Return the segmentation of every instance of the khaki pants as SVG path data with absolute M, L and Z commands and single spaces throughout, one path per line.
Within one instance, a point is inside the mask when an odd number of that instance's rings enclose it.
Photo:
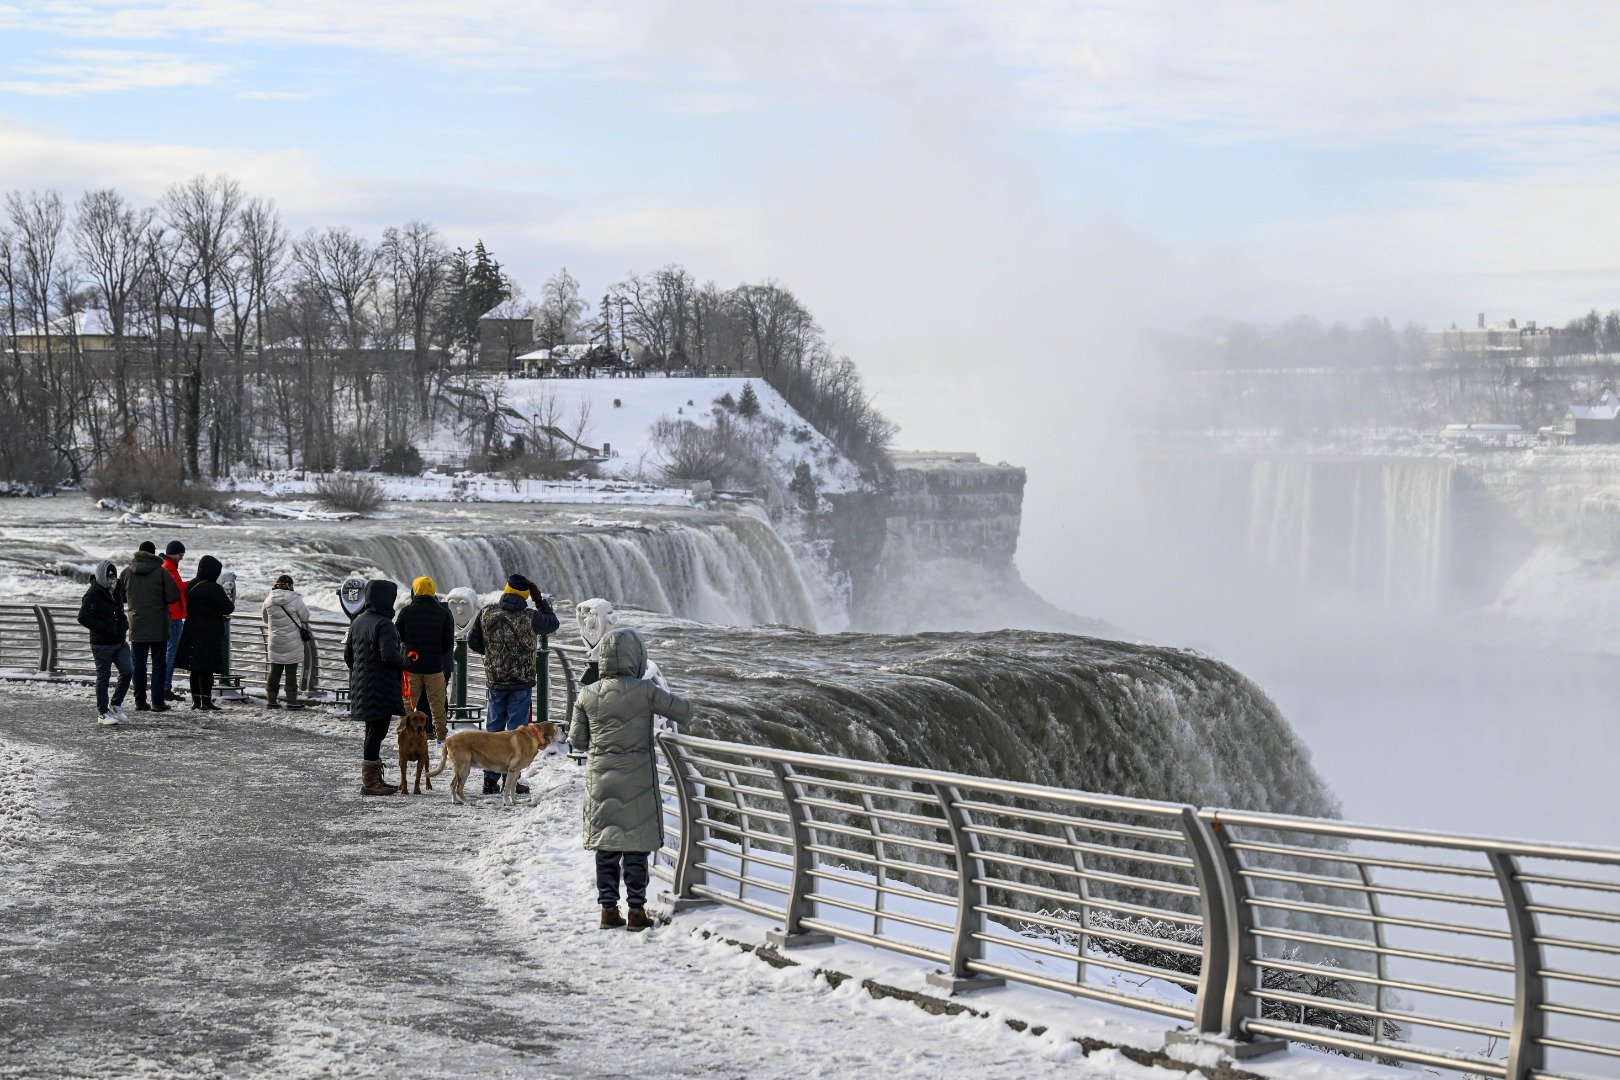
M 410 707 L 414 709 L 425 685 L 437 740 L 443 741 L 447 734 L 446 685 L 445 677 L 442 672 L 426 673 L 407 673 L 409 682 L 407 691 Z

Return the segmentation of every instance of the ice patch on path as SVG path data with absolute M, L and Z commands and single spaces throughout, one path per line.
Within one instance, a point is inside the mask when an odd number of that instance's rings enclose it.
M 881 1074 L 891 1078 L 951 1075 L 1018 1075 L 1022 1077 L 1181 1078 L 1185 1073 L 1141 1066 L 1120 1055 L 1085 1055 L 1081 1046 L 1065 1036 L 1018 1034 L 1001 1023 L 968 1016 L 933 1016 L 904 1001 L 872 999 L 854 978 L 834 988 L 808 965 L 776 969 L 717 938 L 704 939 L 693 932 L 703 921 L 686 917 L 641 934 L 597 930 L 593 864 L 580 844 L 582 768 L 555 758 L 532 769 L 533 804 L 516 812 L 512 825 L 479 854 L 473 874 L 494 906 L 522 926 L 540 958 L 539 974 L 552 967 L 596 988 L 602 1008 L 641 1010 L 661 1062 L 679 1061 L 685 1075 L 744 1069 L 749 1076 L 832 1076 Z M 580 1018 L 587 1023 L 595 1004 L 581 1003 Z

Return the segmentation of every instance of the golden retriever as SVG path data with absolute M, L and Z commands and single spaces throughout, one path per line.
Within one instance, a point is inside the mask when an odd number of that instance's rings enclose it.
M 440 774 L 448 762 L 454 765 L 451 793 L 453 802 L 465 805 L 464 790 L 467 775 L 474 767 L 504 773 L 503 800 L 508 804 L 515 803 L 517 781 L 520 773 L 530 765 L 541 750 L 559 741 L 560 733 L 556 723 L 545 721 L 502 732 L 464 731 L 453 734 L 444 743 L 441 759 L 428 775 L 432 777 Z
M 424 774 L 431 764 L 428 746 L 428 732 L 432 722 L 426 713 L 413 710 L 401 718 L 397 731 L 400 772 L 399 789 L 401 794 L 407 794 L 407 768 L 410 763 L 415 763 L 415 794 L 421 794 Z M 431 779 L 427 779 L 427 789 L 432 790 Z

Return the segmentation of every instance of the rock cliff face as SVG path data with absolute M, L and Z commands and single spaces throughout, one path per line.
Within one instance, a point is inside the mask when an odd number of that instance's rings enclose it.
M 1022 581 L 1015 564 L 1026 475 L 1024 469 L 1006 464 L 986 464 L 970 453 L 895 454 L 891 482 L 886 493 L 837 499 L 820 525 L 830 560 L 848 580 L 851 629 L 899 634 L 924 630 L 975 630 L 1012 628 L 1094 633 L 1104 629 L 1101 623 L 1077 618 L 1045 602 Z

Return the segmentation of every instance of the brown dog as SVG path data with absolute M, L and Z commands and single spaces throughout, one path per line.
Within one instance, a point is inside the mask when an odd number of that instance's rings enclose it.
M 454 765 L 451 793 L 454 803 L 465 804 L 464 789 L 467 775 L 474 767 L 504 773 L 503 798 L 507 804 L 515 803 L 517 778 L 543 748 L 558 741 L 560 734 L 556 724 L 548 721 L 500 732 L 462 731 L 451 735 L 444 744 L 441 759 L 430 773 L 430 777 L 440 775 L 448 762 Z
M 430 766 L 428 743 L 428 733 L 431 721 L 427 714 L 414 710 L 401 718 L 397 731 L 400 771 L 399 791 L 403 794 L 407 793 L 407 767 L 412 762 L 416 763 L 415 784 L 415 794 L 421 794 L 425 770 Z M 431 779 L 427 779 L 427 789 L 432 790 Z

